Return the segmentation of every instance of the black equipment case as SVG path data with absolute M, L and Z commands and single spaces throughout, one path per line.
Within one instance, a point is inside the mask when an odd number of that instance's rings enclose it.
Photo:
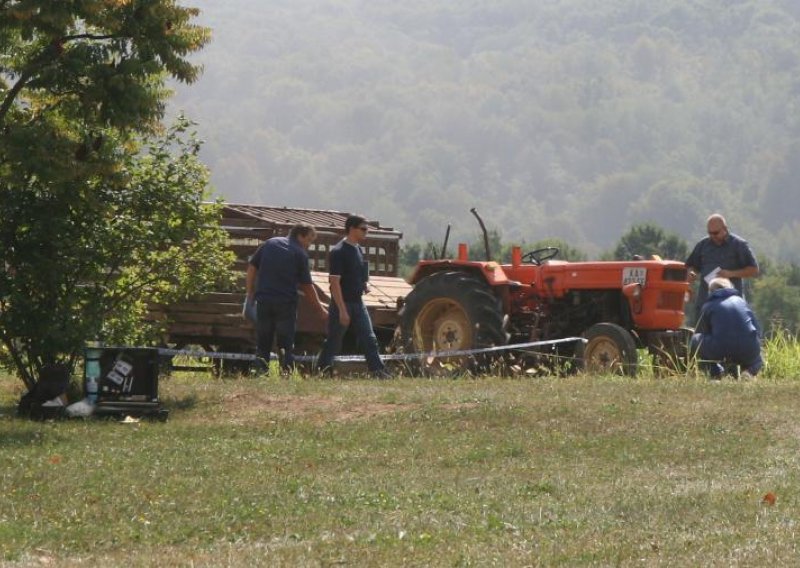
M 169 412 L 162 407 L 158 394 L 158 350 L 154 348 L 110 347 L 102 347 L 100 355 L 100 377 L 97 402 L 94 415 L 130 416 L 135 417 L 150 416 L 165 420 Z

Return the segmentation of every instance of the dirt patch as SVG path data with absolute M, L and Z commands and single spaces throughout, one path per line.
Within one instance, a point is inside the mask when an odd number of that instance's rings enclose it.
M 276 396 L 248 393 L 234 393 L 223 397 L 223 412 L 245 421 L 253 416 L 267 414 L 282 418 L 296 418 L 324 422 L 343 422 L 367 419 L 377 416 L 395 413 L 415 408 L 418 405 L 408 404 L 394 404 L 375 402 L 349 402 L 341 397 L 308 397 Z
M 232 421 L 239 423 L 250 422 L 254 417 L 267 415 L 287 419 L 303 419 L 321 423 L 358 421 L 419 408 L 421 404 L 401 403 L 366 402 L 349 401 L 342 397 L 292 396 L 269 395 L 247 392 L 226 394 L 222 402 L 222 413 L 231 417 Z M 477 407 L 478 402 L 442 404 L 441 408 L 448 410 L 467 409 Z

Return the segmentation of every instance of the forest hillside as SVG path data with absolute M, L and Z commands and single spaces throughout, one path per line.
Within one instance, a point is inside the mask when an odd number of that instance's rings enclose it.
M 652 222 L 693 242 L 705 233 L 704 219 L 713 210 L 725 213 L 733 231 L 751 240 L 758 255 L 800 261 L 800 3 L 795 0 L 494 0 L 185 0 L 203 11 L 200 22 L 213 28 L 214 41 L 195 58 L 205 65 L 204 77 L 190 88 L 179 85 L 171 113 L 182 109 L 198 123 L 216 192 L 231 201 L 358 211 L 404 231 L 406 240 L 441 239 L 448 223 L 454 224 L 454 238 L 471 238 L 478 229 L 468 210 L 475 206 L 504 240 L 533 241 L 556 236 L 593 254 L 609 248 L 632 224 Z

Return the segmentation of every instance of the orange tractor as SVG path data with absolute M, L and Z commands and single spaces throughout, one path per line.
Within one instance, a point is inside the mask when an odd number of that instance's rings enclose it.
M 410 278 L 413 289 L 406 297 L 400 312 L 399 345 L 404 353 L 423 353 L 477 349 L 484 347 L 581 337 L 584 341 L 566 342 L 523 355 L 538 360 L 560 356 L 577 367 L 593 372 L 614 372 L 633 375 L 637 372 L 638 348 L 646 348 L 655 357 L 657 365 L 674 368 L 684 362 L 688 331 L 684 327 L 684 307 L 689 289 L 686 266 L 681 262 L 662 260 L 656 257 L 649 260 L 570 262 L 555 259 L 559 250 L 552 246 L 522 254 L 520 247 L 513 247 L 511 264 L 469 260 L 466 245 L 460 244 L 457 259 L 421 260 Z M 462 356 L 447 358 L 430 358 L 419 362 L 431 372 L 437 367 L 472 367 L 482 360 L 474 357 Z M 476 212 L 472 209 L 484 232 L 487 260 L 490 256 L 485 227 Z

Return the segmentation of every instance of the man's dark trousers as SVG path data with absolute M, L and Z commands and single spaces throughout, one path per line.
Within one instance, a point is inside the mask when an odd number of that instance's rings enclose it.
M 294 367 L 294 359 L 293 355 L 297 313 L 297 303 L 281 300 L 258 300 L 257 305 L 257 320 L 256 324 L 257 342 L 257 355 L 268 364 L 273 341 L 277 337 L 277 344 L 281 370 L 289 373 Z

